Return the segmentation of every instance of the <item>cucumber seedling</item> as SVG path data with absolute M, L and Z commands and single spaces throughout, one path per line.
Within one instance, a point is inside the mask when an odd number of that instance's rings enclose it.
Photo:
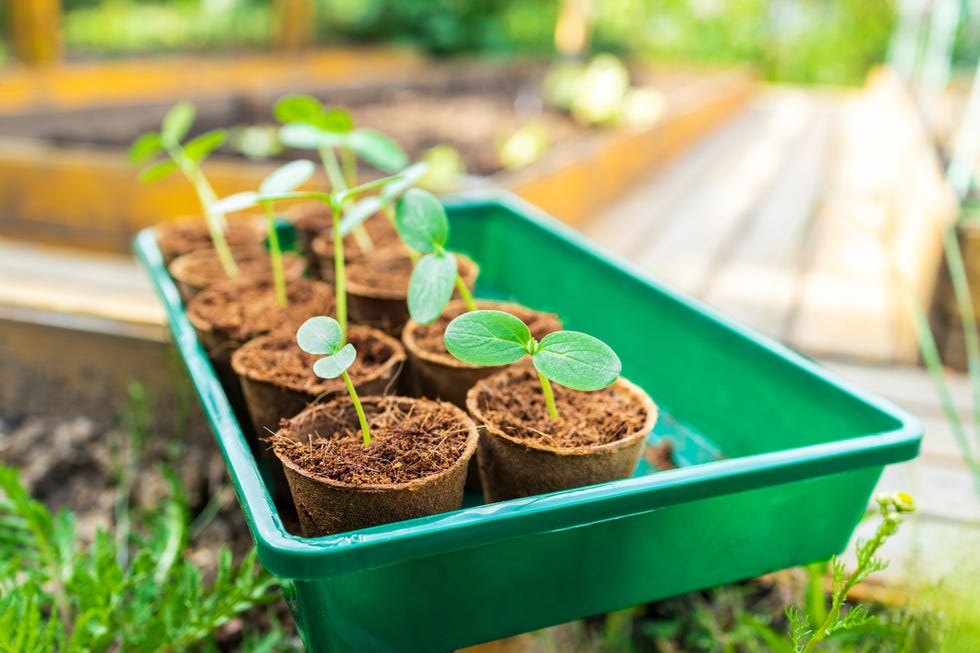
M 598 390 L 614 383 L 621 373 L 621 361 L 608 345 L 590 335 L 573 331 L 559 331 L 550 333 L 539 341 L 533 337 L 528 327 L 522 320 L 503 311 L 479 310 L 463 314 L 453 320 L 446 329 L 444 340 L 447 350 L 461 361 L 475 365 L 492 366 L 508 365 L 517 361 L 525 355 L 529 355 L 539 378 L 550 417 L 556 421 L 561 420 L 554 399 L 551 381 L 575 390 L 589 391 Z
M 298 160 L 286 164 L 275 170 L 266 177 L 261 184 L 258 192 L 249 191 L 233 195 L 216 202 L 212 206 L 213 211 L 223 214 L 245 209 L 260 204 L 265 214 L 275 294 L 279 306 L 287 306 L 287 296 L 281 249 L 272 206 L 276 200 L 288 195 L 308 180 L 314 173 L 315 165 L 307 160 Z
M 357 185 L 357 158 L 361 159 L 384 173 L 391 174 L 404 170 L 409 164 L 409 157 L 394 141 L 379 131 L 362 128 L 355 128 L 352 116 L 343 109 L 326 107 L 315 98 L 305 95 L 291 95 L 281 99 L 275 104 L 274 112 L 275 118 L 284 124 L 278 135 L 283 144 L 294 148 L 318 151 L 333 192 L 342 192 Z M 354 236 L 364 252 L 373 249 L 373 244 L 366 230 L 358 224 L 351 227 Z M 385 214 L 392 220 L 391 211 L 388 207 Z
M 184 101 L 173 106 L 165 115 L 159 132 L 149 132 L 141 135 L 132 144 L 129 151 L 129 159 L 135 166 L 154 162 L 143 170 L 140 175 L 141 181 L 148 183 L 160 180 L 179 170 L 192 184 L 203 209 L 208 229 L 219 260 L 227 276 L 234 279 L 239 273 L 224 234 L 227 225 L 224 214 L 214 208 L 217 196 L 201 169 L 201 165 L 208 155 L 223 144 L 227 137 L 227 132 L 223 129 L 209 131 L 182 144 L 194 121 L 195 109 L 192 103 Z M 158 160 L 162 155 L 167 155 L 164 159 Z
M 271 208 L 271 202 L 294 199 L 316 199 L 327 204 L 333 216 L 336 303 L 337 319 L 341 328 L 342 337 L 346 340 L 347 326 L 347 312 L 344 251 L 343 253 L 341 223 L 346 211 L 363 214 L 363 204 L 372 200 L 373 196 L 356 201 L 360 196 L 371 191 L 399 185 L 406 180 L 400 175 L 378 179 L 343 191 L 327 192 L 299 191 L 293 190 L 308 179 L 315 167 L 311 161 L 299 160 L 282 166 L 268 177 L 258 192 L 248 191 L 229 196 L 216 203 L 216 208 L 225 211 L 241 210 L 260 204 Z M 267 209 L 267 216 L 271 215 L 271 209 Z
M 396 227 L 401 238 L 410 248 L 424 255 L 415 264 L 410 280 L 408 294 L 408 308 L 413 319 L 420 324 L 430 323 L 440 316 L 451 298 L 454 287 L 459 291 L 469 311 L 476 311 L 475 303 L 459 272 L 456 255 L 445 247 L 449 237 L 449 225 L 445 210 L 437 198 L 427 191 L 412 188 L 406 191 L 397 206 Z
M 364 446 L 369 446 L 371 442 L 371 435 L 363 408 L 353 384 L 347 371 L 356 359 L 357 352 L 352 344 L 345 341 L 345 335 L 339 323 L 332 318 L 325 316 L 318 316 L 307 319 L 298 329 L 296 338 L 300 348 L 309 354 L 325 356 L 314 363 L 313 370 L 318 377 L 326 379 L 342 378 L 356 410 L 361 429 Z

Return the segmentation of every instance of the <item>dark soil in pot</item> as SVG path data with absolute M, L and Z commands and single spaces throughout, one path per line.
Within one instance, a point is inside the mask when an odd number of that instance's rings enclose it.
M 286 214 L 295 227 L 299 244 L 307 258 L 309 270 L 323 280 L 332 283 L 334 276 L 334 250 L 332 234 L 333 227 L 331 213 L 328 207 L 321 202 L 299 204 Z M 385 217 L 379 214 L 368 219 L 363 223 L 371 240 L 372 251 L 379 251 L 401 242 L 395 229 Z M 344 238 L 345 261 L 349 262 L 360 258 L 364 253 L 354 235 L 350 234 Z
M 229 279 L 214 249 L 202 249 L 179 256 L 169 264 L 168 269 L 178 287 L 182 299 L 186 304 L 199 292 L 212 284 Z M 238 278 L 272 278 L 272 262 L 268 251 L 264 246 L 232 247 L 231 252 L 239 271 Z M 283 258 L 284 273 L 287 280 L 300 278 L 306 270 L 306 263 L 304 259 L 294 254 L 284 253 Z
M 177 257 L 190 252 L 205 249 L 212 249 L 213 245 L 207 225 L 202 217 L 177 220 L 157 225 L 154 230 L 157 243 L 163 257 L 165 265 L 169 265 Z M 230 247 L 257 245 L 263 245 L 266 237 L 264 221 L 259 217 L 227 218 L 228 225 L 224 235 Z
M 477 383 L 467 394 L 467 407 L 478 423 L 484 425 L 479 447 L 479 467 L 486 500 L 492 502 L 546 493 L 629 477 L 634 471 L 657 416 L 656 405 L 640 388 L 621 378 L 607 388 L 593 392 L 577 392 L 553 383 L 555 399 L 561 420 L 556 422 L 549 415 L 536 373 L 531 366 L 515 366 L 507 369 Z
M 410 318 L 407 303 L 408 288 L 413 266 L 412 260 L 397 249 L 390 248 L 375 255 L 364 257 L 351 263 L 346 269 L 347 294 L 350 318 L 354 321 L 379 328 L 396 337 L 401 337 L 402 331 Z M 466 286 L 471 289 L 475 283 L 479 270 L 478 265 L 465 255 L 457 254 L 458 268 Z M 454 292 L 454 297 L 459 299 L 458 292 Z
M 239 380 L 231 366 L 231 355 L 247 341 L 281 328 L 295 329 L 311 316 L 330 315 L 334 313 L 334 292 L 332 287 L 319 281 L 296 279 L 287 282 L 288 305 L 284 308 L 277 304 L 272 280 L 268 278 L 230 280 L 215 284 L 199 293 L 187 306 L 187 315 L 212 363 L 239 421 L 254 448 L 258 448 Z
M 466 393 L 476 382 L 501 370 L 506 366 L 493 367 L 472 365 L 461 361 L 448 353 L 444 343 L 445 330 L 452 320 L 468 310 L 463 300 L 456 300 L 449 304 L 441 317 L 429 324 L 421 325 L 410 319 L 402 333 L 402 341 L 409 359 L 416 393 L 420 396 L 448 401 L 462 408 L 466 408 Z M 556 314 L 537 311 L 512 303 L 477 300 L 477 307 L 482 310 L 498 310 L 507 312 L 519 318 L 528 325 L 533 336 L 540 341 L 545 335 L 562 329 L 562 323 Z
M 240 378 L 256 433 L 274 433 L 279 427 L 281 420 L 295 416 L 314 401 L 327 399 L 337 394 L 347 394 L 343 379 L 323 379 L 315 375 L 312 369 L 314 362 L 320 357 L 304 353 L 297 345 L 295 331 L 280 331 L 248 341 L 232 355 L 232 366 Z M 348 374 L 360 395 L 383 395 L 390 394 L 406 359 L 401 343 L 382 331 L 361 325 L 351 325 L 347 337 L 357 350 L 357 357 Z
M 362 401 L 372 434 L 372 445 L 364 448 L 355 410 L 349 397 L 342 397 L 327 403 L 314 405 L 285 423 L 273 440 L 274 451 L 283 463 L 305 537 L 311 537 L 342 532 L 455 510 L 461 506 L 467 464 L 477 447 L 477 430 L 473 422 L 462 410 L 448 403 L 400 397 L 364 397 Z
M 441 317 L 429 324 L 421 325 L 410 319 L 402 332 L 402 339 L 409 361 L 408 365 L 412 394 L 447 401 L 465 409 L 467 392 L 480 380 L 502 370 L 505 366 L 496 367 L 472 365 L 459 360 L 447 352 L 444 342 L 445 329 L 455 317 L 467 311 L 466 303 L 458 299 L 449 304 Z M 518 304 L 478 300 L 477 305 L 479 309 L 505 311 L 518 317 L 528 325 L 534 337 L 539 340 L 549 333 L 560 330 L 562 325 L 558 315 L 531 310 Z M 468 491 L 478 492 L 482 490 L 476 459 L 470 461 L 466 487 Z

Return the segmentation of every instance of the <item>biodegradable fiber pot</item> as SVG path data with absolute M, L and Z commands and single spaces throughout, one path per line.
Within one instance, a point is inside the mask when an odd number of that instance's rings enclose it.
M 213 248 L 210 232 L 203 217 L 193 217 L 168 222 L 154 227 L 155 237 L 166 267 L 179 256 L 194 251 Z M 224 235 L 230 247 L 255 245 L 259 246 L 264 244 L 266 236 L 264 218 L 251 216 L 238 218 L 228 218 L 228 225 Z
M 285 423 L 274 440 L 274 451 L 283 465 L 304 536 L 313 537 L 352 530 L 455 510 L 461 507 L 467 463 L 477 448 L 477 429 L 470 417 L 449 403 L 401 397 L 365 397 L 361 399 L 373 436 L 371 447 L 363 447 L 356 413 L 349 398 L 341 397 L 324 404 L 313 405 Z
M 398 338 L 410 318 L 407 303 L 408 288 L 414 264 L 399 245 L 368 257 L 364 257 L 350 264 L 346 269 L 347 294 L 350 316 L 353 321 L 374 326 Z M 478 265 L 467 256 L 456 254 L 459 272 L 466 286 L 471 289 L 475 283 L 479 270 Z M 458 298 L 458 290 L 453 296 Z
M 635 385 L 621 378 L 607 388 L 592 392 L 575 391 L 553 384 L 555 398 L 562 421 L 559 426 L 549 418 L 536 373 L 530 366 L 514 366 L 477 383 L 467 394 L 467 409 L 484 428 L 479 441 L 478 465 L 487 503 L 552 492 L 629 477 L 635 470 L 647 438 L 657 420 L 657 408 L 648 395 Z
M 345 262 L 348 264 L 363 258 L 384 254 L 390 256 L 395 252 L 406 256 L 407 250 L 401 242 L 397 232 L 388 220 L 381 216 L 376 215 L 366 220 L 363 224 L 371 240 L 372 250 L 367 252 L 363 250 L 354 234 L 349 234 L 343 238 Z M 318 272 L 322 280 L 333 283 L 335 276 L 335 262 L 332 223 L 310 237 L 308 253 L 311 269 Z M 309 234 L 300 236 L 305 239 Z
M 202 291 L 189 302 L 186 310 L 187 316 L 208 356 L 236 414 L 253 447 L 258 448 L 255 432 L 246 427 L 251 424 L 240 382 L 231 365 L 231 355 L 247 341 L 284 327 L 296 328 L 309 317 L 332 314 L 334 307 L 333 287 L 318 281 L 297 278 L 287 282 L 288 305 L 283 309 L 276 301 L 272 280 L 268 278 L 253 279 L 237 279 L 217 283 Z
M 201 249 L 178 256 L 169 265 L 169 272 L 177 284 L 182 299 L 186 304 L 203 289 L 218 282 L 230 280 L 227 275 L 214 249 Z M 251 246 L 231 248 L 231 253 L 239 271 L 239 278 L 272 278 L 272 264 L 268 250 L 259 244 Z M 300 278 L 306 270 L 306 263 L 303 258 L 290 253 L 283 253 L 284 274 L 287 280 Z
M 410 319 L 403 330 L 402 339 L 409 361 L 416 393 L 421 396 L 448 401 L 465 409 L 467 392 L 476 382 L 501 370 L 507 366 L 481 366 L 462 362 L 447 352 L 443 339 L 446 328 L 453 319 L 467 311 L 465 302 L 457 300 L 450 303 L 439 318 L 432 323 L 421 325 Z M 561 330 L 562 324 L 558 316 L 554 314 L 532 310 L 517 304 L 477 300 L 477 308 L 483 310 L 500 310 L 516 316 L 528 325 L 533 336 L 539 340 L 549 333 Z
M 346 391 L 344 383 L 340 378 L 322 379 L 313 372 L 313 364 L 318 357 L 303 352 L 297 344 L 295 331 L 281 331 L 250 340 L 232 355 L 232 367 L 240 379 L 245 398 L 255 431 L 260 435 L 275 432 L 279 427 L 281 420 L 295 416 L 311 403 Z M 379 330 L 360 325 L 351 325 L 348 331 L 348 340 L 354 345 L 358 355 L 349 371 L 351 379 L 358 393 L 364 395 L 386 395 L 393 388 L 397 377 L 404 365 L 406 357 L 400 342 Z

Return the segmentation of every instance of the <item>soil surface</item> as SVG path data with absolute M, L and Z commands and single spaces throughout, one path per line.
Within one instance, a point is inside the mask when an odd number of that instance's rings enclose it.
M 190 253 L 175 260 L 170 266 L 170 271 L 174 278 L 198 288 L 203 288 L 216 282 L 229 280 L 215 249 L 202 249 Z M 261 246 L 232 248 L 232 256 L 239 271 L 239 278 L 265 278 L 272 279 L 272 263 L 268 250 Z M 306 260 L 294 254 L 283 253 L 283 268 L 286 279 L 297 279 L 305 272 Z
M 373 251 L 377 251 L 386 249 L 401 242 L 396 230 L 386 218 L 380 215 L 376 215 L 366 220 L 363 224 L 371 240 Z M 314 230 L 318 234 L 313 246 L 318 256 L 333 258 L 333 244 L 332 223 L 328 215 L 323 225 L 320 220 L 297 218 L 295 223 L 297 228 Z M 354 234 L 348 234 L 344 239 L 344 248 L 345 256 L 349 260 L 364 254 Z
M 378 251 L 376 255 L 364 256 L 347 266 L 346 271 L 349 289 L 362 296 L 392 298 L 407 297 L 410 279 L 413 269 L 413 263 L 409 257 L 392 248 Z M 471 288 L 475 279 L 475 264 L 467 258 L 457 254 L 458 272 Z M 453 291 L 455 296 L 459 291 Z
M 522 370 L 508 385 L 501 387 L 493 382 L 494 376 L 478 385 L 477 405 L 488 421 L 513 439 L 560 449 L 570 449 L 595 446 L 612 443 L 638 431 L 643 428 L 648 418 L 647 411 L 633 396 L 618 390 L 616 385 L 593 392 L 576 391 L 552 383 L 556 406 L 561 419 L 557 422 L 550 417 L 538 378 L 532 368 Z
M 155 227 L 158 248 L 168 257 L 175 257 L 188 252 L 212 248 L 213 244 L 206 223 L 202 220 L 183 220 L 161 224 Z M 233 247 L 237 246 L 260 245 L 265 241 L 265 232 L 262 219 L 258 217 L 228 218 L 228 225 L 225 235 L 228 244 Z
M 456 301 L 450 304 L 439 318 L 433 322 L 423 325 L 415 324 L 411 334 L 420 349 L 437 355 L 437 359 L 450 365 L 466 365 L 448 353 L 444 341 L 445 331 L 449 324 L 454 319 L 468 310 L 464 302 Z M 514 304 L 504 304 L 496 302 L 485 302 L 477 300 L 477 309 L 503 310 L 517 317 L 527 324 L 534 338 L 541 340 L 545 335 L 562 329 L 562 323 L 556 314 L 537 311 Z
M 322 379 L 313 373 L 313 363 L 323 356 L 307 354 L 297 346 L 295 334 L 291 332 L 278 332 L 264 337 L 252 340 L 241 347 L 235 355 L 235 365 L 248 370 L 248 376 L 254 380 L 267 382 L 314 395 L 326 395 L 345 390 L 343 379 Z M 381 339 L 374 330 L 352 324 L 348 333 L 348 340 L 355 346 L 357 357 L 348 372 L 355 386 L 367 379 L 375 378 L 395 353 L 395 341 L 388 337 Z
M 471 429 L 461 421 L 459 409 L 440 402 L 394 400 L 364 405 L 372 438 L 371 445 L 365 448 L 355 412 L 349 400 L 326 405 L 337 412 L 343 427 L 338 430 L 327 428 L 328 419 L 321 419 L 311 424 L 302 415 L 291 420 L 272 440 L 276 453 L 314 475 L 353 485 L 383 485 L 398 484 L 426 477 L 452 467 L 464 452 Z
M 498 144 L 532 120 L 544 125 L 551 144 L 563 142 L 589 131 L 562 113 L 543 106 L 538 91 L 544 72 L 541 66 L 469 66 L 456 70 L 438 68 L 409 82 L 377 83 L 333 87 L 312 93 L 328 105 L 344 108 L 351 112 L 357 127 L 377 129 L 390 136 L 405 149 L 412 160 L 419 160 L 427 150 L 437 145 L 448 144 L 458 150 L 469 174 L 488 175 L 501 169 L 497 153 Z M 28 124 L 30 132 L 61 145 L 87 145 L 120 150 L 126 147 L 141 133 L 159 129 L 159 114 L 138 107 L 51 117 L 43 124 Z M 233 138 L 217 152 L 223 155 L 241 156 L 231 144 L 240 129 L 257 125 L 276 126 L 272 111 L 277 96 L 265 97 L 243 95 L 198 102 L 197 118 L 188 139 L 215 128 L 229 128 Z M 286 151 L 275 156 L 281 159 L 309 158 L 309 150 Z M 18 122 L 4 126 L 0 121 L 0 131 L 25 130 Z
M 307 318 L 318 315 L 331 315 L 334 311 L 334 289 L 326 283 L 304 279 L 291 280 L 287 285 L 288 306 L 284 309 L 277 304 L 271 279 L 242 279 L 218 283 L 200 292 L 190 303 L 187 308 L 188 317 L 197 328 L 209 326 L 214 332 L 240 342 L 283 328 L 295 329 Z

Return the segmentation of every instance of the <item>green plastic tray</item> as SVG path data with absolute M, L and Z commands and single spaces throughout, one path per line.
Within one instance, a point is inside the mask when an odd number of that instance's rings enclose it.
M 885 466 L 917 455 L 922 424 L 899 408 L 859 390 L 788 349 L 729 321 L 693 300 L 664 288 L 638 269 L 603 252 L 575 232 L 510 195 L 497 193 L 447 199 L 454 247 L 471 255 L 482 267 L 477 293 L 558 312 L 568 327 L 593 333 L 614 347 L 624 362 L 624 375 L 646 389 L 663 411 L 652 439 L 672 438 L 680 469 L 654 473 L 643 463 L 632 479 L 484 506 L 471 497 L 463 510 L 332 536 L 304 540 L 285 531 L 261 474 L 165 270 L 151 230 L 139 233 L 134 246 L 167 308 L 170 326 L 222 449 L 264 566 L 284 579 L 284 590 L 309 651 L 370 652 L 444 651 L 827 558 L 845 547 Z

